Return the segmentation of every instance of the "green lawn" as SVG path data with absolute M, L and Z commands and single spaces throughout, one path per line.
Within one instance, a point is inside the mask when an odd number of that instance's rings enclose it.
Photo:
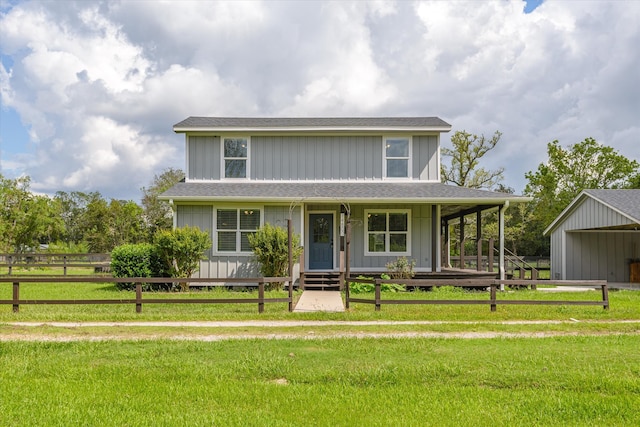
M 213 425 L 254 426 L 316 425 L 321 426 L 462 426 L 483 425 L 506 426 L 583 426 L 640 426 L 640 335 L 498 339 L 375 339 L 273 340 L 236 340 L 220 342 L 127 341 L 121 342 L 30 343 L 0 342 L 0 426 L 209 426 Z

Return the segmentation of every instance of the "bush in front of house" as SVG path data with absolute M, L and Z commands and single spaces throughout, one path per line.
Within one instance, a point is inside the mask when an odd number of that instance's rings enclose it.
M 249 244 L 259 265 L 260 274 L 265 277 L 286 277 L 289 275 L 288 268 L 289 259 L 288 252 L 288 231 L 283 228 L 266 223 L 254 233 L 248 235 Z M 302 249 L 299 244 L 300 238 L 298 234 L 293 233 L 292 238 L 292 256 L 295 264 L 302 252 Z M 282 281 L 277 283 L 271 283 L 266 285 L 267 290 L 280 289 L 283 285 Z
M 165 273 L 165 269 L 155 246 L 147 243 L 141 244 L 127 244 L 119 246 L 113 249 L 111 253 L 111 270 L 114 277 L 122 278 L 137 277 L 164 277 Z M 131 283 L 117 283 L 116 287 L 121 290 L 131 290 L 135 289 L 135 285 L 132 281 Z M 143 284 L 143 290 L 149 290 L 164 288 L 164 284 Z
M 204 256 L 204 254 L 211 246 L 211 239 L 209 235 L 206 231 L 202 231 L 197 227 L 186 226 L 181 228 L 177 228 L 173 230 L 159 230 L 154 237 L 154 242 L 159 256 L 171 277 L 180 278 L 188 278 L 198 271 L 200 263 Z M 183 282 L 179 284 L 183 291 L 189 290 L 189 286 L 188 282 Z

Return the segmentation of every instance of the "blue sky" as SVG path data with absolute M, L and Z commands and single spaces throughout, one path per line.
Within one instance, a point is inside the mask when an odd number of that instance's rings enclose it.
M 249 116 L 439 116 L 458 129 L 491 136 L 497 129 L 504 134 L 497 148 L 483 159 L 485 168 L 505 167 L 505 184 L 521 192 L 526 182 L 524 175 L 546 159 L 546 144 L 557 139 L 565 146 L 592 137 L 628 157 L 640 160 L 640 91 L 638 87 L 640 2 L 507 0 L 441 2 L 374 1 L 370 2 L 223 2 L 77 1 L 53 2 L 0 0 L 0 172 L 9 177 L 31 175 L 34 190 L 45 193 L 64 191 L 99 191 L 107 197 L 139 199 L 141 189 L 166 167 L 184 168 L 184 145 L 182 137 L 172 132 L 172 125 L 191 115 Z M 442 144 L 450 144 L 446 134 Z

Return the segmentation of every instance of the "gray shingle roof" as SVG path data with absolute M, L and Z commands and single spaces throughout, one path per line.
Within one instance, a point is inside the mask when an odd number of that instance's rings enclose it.
M 161 199 L 188 200 L 244 200 L 289 202 L 298 200 L 317 201 L 348 201 L 393 202 L 397 203 L 408 202 L 468 203 L 487 204 L 500 204 L 507 200 L 514 202 L 529 202 L 530 198 L 503 193 L 447 185 L 439 183 L 401 182 L 349 182 L 266 182 L 185 182 L 179 183 L 162 194 Z
M 179 132 L 194 130 L 239 129 L 275 130 L 290 129 L 298 129 L 303 130 L 312 129 L 325 130 L 346 129 L 416 129 L 448 131 L 452 126 L 438 117 L 336 117 L 332 118 L 326 117 L 321 118 L 315 117 L 283 118 L 274 117 L 270 118 L 246 117 L 190 117 L 174 125 L 174 131 Z
M 591 198 L 616 211 L 636 223 L 640 224 L 640 189 L 588 189 L 582 191 L 557 217 L 542 233 L 546 235 L 552 232 L 571 215 L 574 210 L 587 198 Z
M 599 201 L 640 224 L 640 189 L 590 189 L 584 191 L 584 193 Z

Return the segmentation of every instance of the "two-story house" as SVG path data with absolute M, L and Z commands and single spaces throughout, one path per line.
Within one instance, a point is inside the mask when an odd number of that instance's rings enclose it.
M 529 199 L 509 194 L 444 185 L 440 179 L 440 137 L 452 127 L 437 117 L 325 118 L 250 118 L 190 117 L 174 126 L 174 132 L 185 134 L 186 152 L 186 179 L 161 195 L 174 207 L 174 226 L 193 225 L 210 232 L 213 242 L 207 260 L 202 262 L 199 275 L 203 277 L 249 277 L 258 274 L 246 236 L 267 222 L 284 227 L 290 217 L 304 247 L 304 255 L 294 270 L 294 278 L 315 272 L 339 273 L 344 271 L 343 239 L 345 217 L 351 220 L 350 268 L 352 272 L 383 272 L 387 263 L 403 256 L 415 260 L 417 272 L 439 272 L 443 264 L 448 264 L 447 253 L 442 255 L 449 222 L 462 215 L 489 209 L 499 209 L 501 215 L 510 202 L 521 202 Z

